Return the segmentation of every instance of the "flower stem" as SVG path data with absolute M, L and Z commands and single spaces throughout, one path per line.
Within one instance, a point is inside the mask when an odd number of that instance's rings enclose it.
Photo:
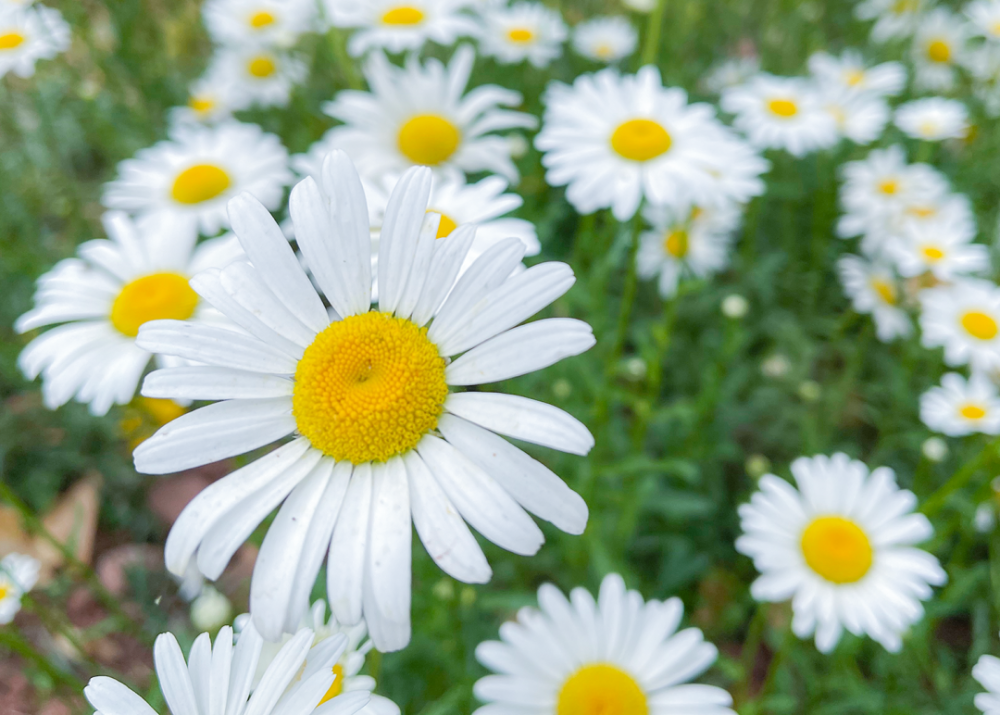
M 4 647 L 36 665 L 48 674 L 54 681 L 63 685 L 77 693 L 82 692 L 85 684 L 75 676 L 60 669 L 53 664 L 29 642 L 20 637 L 10 629 L 0 629 L 0 646 Z
M 641 56 L 642 65 L 655 64 L 658 54 L 666 0 L 658 0 L 649 17 L 647 28 L 647 32 Z
M 738 705 L 749 700 L 754 667 L 761 642 L 766 623 L 767 609 L 768 604 L 758 603 L 747 632 L 747 638 L 742 647 L 740 657 L 743 673 L 742 679 L 736 688 L 734 701 Z

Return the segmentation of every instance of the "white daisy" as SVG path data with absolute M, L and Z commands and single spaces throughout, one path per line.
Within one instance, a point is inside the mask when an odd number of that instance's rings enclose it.
M 1000 434 L 1000 397 L 995 386 L 988 378 L 980 373 L 974 373 L 968 381 L 958 373 L 948 373 L 941 377 L 941 385 L 933 387 L 922 395 L 920 401 L 920 418 L 929 429 L 950 436 L 962 436 L 978 432 L 993 435 Z
M 887 257 L 894 262 L 900 274 L 905 277 L 914 277 L 929 272 L 940 281 L 950 281 L 961 275 L 986 273 L 990 267 L 989 251 L 985 245 L 972 243 L 977 231 L 970 213 L 946 211 L 933 220 L 913 221 L 904 221 L 901 234 L 892 237 L 886 246 Z
M 652 230 L 643 232 L 640 237 L 640 244 L 636 258 L 640 277 L 646 279 L 658 276 L 658 290 L 662 297 L 669 298 L 676 294 L 678 283 L 682 275 L 689 274 L 699 278 L 705 278 L 720 271 L 727 265 L 733 232 L 739 224 L 740 210 L 732 206 L 705 209 L 698 207 L 681 211 L 665 207 L 646 206 L 643 210 L 643 219 L 652 226 Z
M 759 74 L 743 85 L 731 88 L 723 92 L 720 105 L 724 111 L 735 114 L 734 127 L 747 135 L 751 143 L 758 147 L 783 149 L 796 156 L 832 146 L 837 141 L 837 126 L 833 117 L 825 110 L 817 89 L 812 83 L 800 78 L 778 77 L 767 74 Z
M 288 47 L 294 44 L 300 35 L 313 29 L 316 21 L 317 8 L 314 0 L 207 0 L 202 9 L 205 24 L 211 37 L 216 43 L 239 46 L 252 45 L 260 46 L 269 45 Z
M 964 139 L 969 129 L 968 112 L 964 104 L 956 100 L 939 97 L 927 97 L 902 104 L 896 110 L 894 122 L 904 133 L 913 138 L 928 141 L 938 141 L 946 139 Z
M 935 91 L 946 91 L 952 89 L 955 83 L 957 67 L 962 63 L 965 53 L 965 45 L 968 39 L 968 29 L 966 23 L 947 9 L 938 6 L 926 14 L 922 19 L 914 37 L 911 54 L 914 64 L 914 85 L 919 89 Z
M 973 26 L 975 34 L 991 40 L 1000 40 L 1000 0 L 975 0 L 964 7 L 964 13 Z
M 0 6 L 0 78 L 9 72 L 21 77 L 30 77 L 34 74 L 36 62 L 40 59 L 51 59 L 68 48 L 71 41 L 70 27 L 57 10 L 45 6 L 29 7 L 14 5 Z
M 884 98 L 872 92 L 862 92 L 841 88 L 830 87 L 821 93 L 823 107 L 834 120 L 838 133 L 845 138 L 857 144 L 870 144 L 881 136 L 890 117 L 890 108 Z
M 219 75 L 219 81 L 226 85 L 234 109 L 243 109 L 251 107 L 284 107 L 289 103 L 293 87 L 303 81 L 309 71 L 306 64 L 289 53 L 273 47 L 249 44 L 233 46 L 223 46 L 217 50 L 208 73 Z
M 546 181 L 553 186 L 568 185 L 566 197 L 582 215 L 610 206 L 616 219 L 625 220 L 635 214 L 644 196 L 654 205 L 684 206 L 744 202 L 764 191 L 759 176 L 769 166 L 715 117 L 714 109 L 706 104 L 689 104 L 683 89 L 663 87 L 658 69 L 647 65 L 635 75 L 621 75 L 613 67 L 577 77 L 572 87 L 554 82 L 546 92 L 543 128 L 534 141 L 537 148 L 545 153 L 541 163 L 547 168 Z M 734 155 L 753 158 L 752 162 L 740 161 L 729 164 Z M 734 166 L 744 173 L 734 181 Z
M 702 84 L 707 91 L 713 94 L 719 94 L 729 88 L 742 84 L 760 72 L 760 59 L 755 55 L 728 58 L 713 68 L 703 80 Z
M 821 51 L 813 54 L 808 61 L 809 70 L 821 85 L 859 92 L 869 92 L 881 96 L 894 96 L 899 94 L 905 86 L 907 76 L 905 67 L 900 62 L 886 62 L 870 67 L 866 65 L 860 51 L 849 49 L 836 56 Z
M 991 371 L 1000 368 L 1000 288 L 988 281 L 966 278 L 950 285 L 935 287 L 921 292 L 920 297 L 922 308 L 920 319 L 923 346 L 928 348 L 943 347 L 945 363 L 950 366 L 970 364 L 973 370 Z
M 992 117 L 1000 116 L 1000 43 L 988 43 L 970 51 L 965 65 L 972 78 L 972 88 L 973 94 L 983 105 L 987 113 Z
M 838 272 L 846 294 L 851 299 L 855 312 L 872 315 L 875 322 L 877 338 L 885 343 L 900 337 L 907 337 L 912 331 L 912 325 L 908 314 L 900 306 L 900 294 L 897 280 L 890 270 L 883 265 L 870 263 L 859 256 L 847 255 L 839 259 L 837 263 Z
M 512 64 L 527 60 L 534 66 L 540 69 L 562 54 L 562 44 L 568 36 L 567 28 L 559 13 L 537 2 L 518 2 L 508 7 L 502 2 L 493 2 L 480 10 L 483 22 L 479 45 L 482 54 L 494 57 L 500 64 Z
M 38 560 L 26 554 L 10 553 L 0 561 L 0 625 L 9 624 L 20 610 L 22 596 L 33 588 L 38 579 L 41 564 Z
M 212 235 L 230 224 L 225 210 L 228 200 L 242 192 L 247 191 L 272 210 L 278 208 L 284 195 L 284 188 L 294 178 L 287 167 L 288 155 L 277 136 L 265 133 L 257 125 L 225 122 L 212 127 L 179 124 L 172 131 L 169 139 L 137 153 L 135 157 L 119 163 L 119 178 L 105 185 L 102 201 L 106 207 L 155 218 L 159 221 L 195 223 L 203 234 Z
M 195 230 L 149 220 L 135 226 L 123 213 L 108 213 L 103 217 L 108 239 L 96 239 L 80 245 L 77 258 L 64 259 L 39 279 L 34 308 L 17 319 L 14 327 L 20 334 L 44 326 L 61 324 L 36 338 L 21 352 L 17 363 L 29 380 L 41 376 L 44 405 L 53 410 L 72 399 L 89 404 L 92 414 L 104 415 L 113 404 L 126 404 L 133 398 L 139 381 L 152 355 L 136 345 L 136 336 L 142 323 L 163 318 L 205 320 L 214 319 L 187 282 L 189 278 L 200 271 L 222 266 L 242 256 L 238 243 L 228 238 L 211 239 L 195 247 Z M 157 357 L 158 364 L 175 364 L 179 362 Z
M 858 19 L 875 21 L 871 31 L 871 38 L 877 42 L 884 42 L 888 40 L 908 37 L 915 32 L 930 0 L 864 0 L 855 7 L 854 13 Z
M 365 73 L 372 92 L 345 90 L 324 106 L 324 112 L 346 124 L 330 130 L 325 138 L 329 145 L 346 151 L 366 178 L 377 181 L 388 174 L 400 174 L 413 165 L 427 165 L 442 173 L 473 173 L 484 171 L 500 174 L 513 183 L 519 174 L 511 159 L 508 141 L 493 132 L 514 128 L 534 128 L 538 122 L 531 115 L 499 108 L 519 105 L 523 100 L 519 93 L 493 85 L 482 85 L 465 94 L 475 56 L 471 46 L 460 46 L 447 66 L 435 59 L 428 59 L 422 64 L 411 55 L 404 68 L 395 67 L 380 53 L 373 53 L 366 62 Z
M 486 704 L 475 711 L 479 714 L 530 715 L 567 714 L 732 715 L 732 697 L 720 687 L 688 683 L 706 670 L 717 659 L 717 648 L 705 641 L 699 629 L 691 627 L 678 632 L 684 609 L 679 598 L 645 601 L 637 591 L 627 591 L 621 576 L 610 574 L 603 579 L 597 601 L 585 588 L 575 588 L 568 599 L 554 586 L 546 583 L 538 591 L 539 610 L 527 606 L 519 610 L 516 621 L 509 621 L 500 626 L 500 641 L 486 641 L 476 646 L 476 658 L 493 673 L 475 682 L 474 695 Z
M 191 84 L 188 91 L 188 102 L 184 105 L 170 109 L 170 120 L 173 125 L 180 123 L 200 123 L 211 124 L 232 118 L 233 111 L 243 108 L 244 101 L 240 93 L 223 73 L 218 72 L 217 66 Z
M 472 17 L 461 12 L 470 4 L 470 0 L 344 0 L 323 0 L 333 26 L 356 28 L 348 43 L 348 52 L 354 56 L 360 56 L 373 49 L 383 49 L 391 53 L 420 50 L 428 40 L 449 47 L 460 37 L 476 37 L 479 29 Z
M 335 152 L 323 167 L 323 189 L 310 177 L 293 189 L 289 205 L 297 243 L 333 311 L 329 313 L 272 216 L 246 193 L 229 204 L 234 228 L 250 261 L 195 277 L 191 284 L 247 333 L 165 320 L 143 326 L 138 344 L 156 351 L 196 360 L 205 366 L 155 371 L 145 380 L 144 395 L 218 401 L 171 422 L 134 450 L 136 468 L 143 473 L 171 473 L 256 449 L 293 435 L 293 440 L 208 487 L 187 506 L 168 535 L 164 557 L 170 571 L 181 574 L 196 551 L 200 571 L 216 579 L 237 548 L 275 507 L 284 502 L 263 541 L 250 586 L 250 612 L 259 631 L 272 641 L 300 621 L 324 555 L 329 551 L 328 599 L 339 622 L 351 626 L 364 617 L 377 648 L 394 651 L 409 642 L 411 518 L 429 553 L 448 574 L 464 582 L 486 582 L 492 573 L 465 520 L 489 540 L 518 554 L 535 554 L 544 539 L 525 509 L 573 534 L 584 531 L 587 507 L 556 475 L 496 433 L 578 454 L 587 454 L 594 440 L 581 423 L 555 407 L 522 397 L 486 392 L 452 392 L 449 386 L 487 384 L 540 369 L 595 344 L 589 325 L 560 317 L 514 327 L 566 292 L 575 280 L 568 265 L 547 262 L 510 276 L 524 253 L 524 243 L 513 237 L 488 249 L 459 280 L 455 280 L 476 229 L 467 225 L 438 240 L 436 215 L 425 216 L 433 175 L 423 166 L 404 174 L 389 199 L 380 233 L 377 310 L 371 310 L 370 229 L 362 182 L 344 152 Z
M 986 715 L 1000 715 L 1000 659 L 989 654 L 983 654 L 972 670 L 972 675 L 988 692 L 976 694 L 974 701 L 976 707 Z
M 361 692 L 316 706 L 335 681 L 333 666 L 346 644 L 346 637 L 339 637 L 320 653 L 310 650 L 314 634 L 308 629 L 302 629 L 286 643 L 251 693 L 251 685 L 263 644 L 261 637 L 251 627 L 243 631 L 234 647 L 232 627 L 225 626 L 218 632 L 213 646 L 208 633 L 203 633 L 193 642 L 187 662 L 174 636 L 164 632 L 155 641 L 153 653 L 156 673 L 163 699 L 172 713 L 219 715 L 238 713 L 258 715 L 352 715 L 367 705 L 367 693 Z M 99 676 L 91 679 L 84 691 L 85 698 L 97 711 L 94 715 L 157 715 L 156 711 L 141 697 L 114 678 Z M 307 665 L 307 654 L 313 656 Z
M 638 34 L 628 18 L 621 16 L 611 16 L 609 17 L 597 17 L 580 23 L 573 28 L 572 45 L 575 52 L 584 58 L 603 63 L 612 63 L 629 56 L 635 51 L 638 44 Z
M 737 550 L 751 557 L 761 575 L 750 587 L 755 600 L 774 602 L 792 599 L 792 631 L 801 639 L 815 632 L 816 648 L 825 653 L 832 651 L 845 628 L 855 635 L 868 635 L 893 653 L 901 648 L 901 636 L 924 615 L 921 602 L 933 595 L 930 587 L 945 584 L 947 577 L 935 557 L 913 545 L 931 538 L 933 527 L 924 515 L 913 512 L 917 499 L 912 492 L 898 488 L 892 468 L 880 467 L 870 473 L 866 465 L 841 453 L 796 459 L 790 467 L 798 489 L 773 474 L 764 475 L 750 503 L 739 508 L 743 534 L 736 541 Z

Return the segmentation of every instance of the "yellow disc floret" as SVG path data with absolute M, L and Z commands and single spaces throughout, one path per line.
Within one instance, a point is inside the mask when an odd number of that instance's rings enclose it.
M 436 234 L 436 238 L 443 238 L 449 236 L 458 226 L 457 222 L 445 214 L 441 213 L 439 226 Z
M 336 677 L 334 681 L 323 697 L 317 705 L 317 707 L 338 696 L 343 692 L 344 680 L 344 670 L 342 665 L 339 663 L 333 666 L 332 670 Z
M 960 408 L 959 413 L 963 418 L 970 420 L 979 420 L 986 416 L 986 411 L 981 405 L 970 403 L 964 405 Z
M 646 695 L 633 677 L 614 665 L 606 664 L 593 664 L 581 667 L 566 680 L 559 692 L 556 710 L 557 715 L 648 715 L 649 709 Z
M 424 19 L 425 15 L 420 9 L 412 6 L 399 6 L 389 10 L 382 15 L 382 20 L 383 24 L 392 25 L 416 25 L 421 23 Z
M 880 296 L 884 302 L 890 305 L 896 305 L 898 298 L 896 288 L 894 284 L 884 279 L 878 278 L 873 278 L 870 282 L 872 290 Z
M 657 157 L 668 151 L 672 144 L 671 136 L 664 127 L 655 121 L 647 119 L 633 119 L 620 124 L 613 133 L 610 141 L 613 150 L 622 157 L 634 161 L 647 161 Z
M 299 432 L 309 439 L 313 446 L 336 460 L 358 464 L 371 461 L 381 462 L 412 449 L 426 433 L 435 428 L 448 392 L 445 376 L 445 362 L 423 329 L 408 320 L 375 311 L 336 321 L 318 334 L 297 365 L 293 397 L 293 412 Z
M 125 285 L 113 302 L 110 317 L 112 325 L 124 335 L 135 337 L 138 333 L 140 326 L 151 320 L 166 319 L 184 320 L 192 316 L 198 304 L 198 295 L 190 286 L 187 277 L 174 273 L 164 272 L 149 275 L 133 280 Z
M 18 48 L 26 39 L 24 35 L 15 31 L 13 32 L 0 33 L 0 50 L 8 50 Z
M 927 47 L 927 56 L 932 62 L 941 63 L 946 63 L 950 61 L 951 57 L 951 49 L 948 43 L 939 39 L 929 43 Z
M 969 311 L 962 316 L 960 321 L 963 328 L 972 336 L 980 340 L 991 340 L 997 336 L 1000 327 L 995 319 L 991 316 L 983 312 L 977 311 Z
M 798 113 L 798 106 L 792 99 L 771 99 L 767 105 L 771 113 L 779 117 L 786 118 L 795 117 Z
M 534 38 L 534 34 L 530 29 L 524 28 L 514 28 L 507 31 L 507 38 L 512 42 L 520 44 L 530 43 Z
M 873 552 L 869 539 L 863 530 L 851 520 L 837 516 L 825 516 L 816 518 L 808 524 L 801 536 L 801 549 L 807 565 L 817 574 L 828 581 L 838 584 L 853 583 L 859 581 L 870 569 L 873 559 Z
M 197 204 L 214 198 L 226 191 L 231 185 L 231 181 L 227 172 L 218 166 L 211 164 L 199 164 L 190 167 L 179 173 L 175 179 L 171 191 L 171 195 L 174 200 L 183 204 Z
M 254 29 L 262 29 L 276 23 L 276 18 L 271 12 L 261 10 L 255 13 L 249 18 L 249 25 Z
M 444 117 L 434 114 L 415 115 L 401 126 L 397 139 L 398 147 L 401 153 L 416 164 L 435 166 L 447 160 L 456 150 L 461 140 L 461 133 L 455 125 Z
M 272 76 L 277 71 L 277 66 L 273 57 L 266 55 L 260 55 L 251 59 L 247 65 L 247 69 L 250 75 L 257 78 L 262 79 Z
M 668 231 L 664 243 L 664 247 L 667 253 L 675 258 L 681 259 L 687 255 L 689 250 L 689 237 L 687 231 L 680 229 Z

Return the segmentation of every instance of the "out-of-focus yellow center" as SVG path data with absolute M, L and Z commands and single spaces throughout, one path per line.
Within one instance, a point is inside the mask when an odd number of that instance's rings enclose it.
M 401 153 L 416 164 L 435 166 L 449 159 L 457 149 L 461 141 L 461 134 L 458 128 L 446 118 L 435 114 L 416 115 L 404 123 L 400 129 L 397 140 L 398 147 Z
M 399 6 L 389 10 L 383 14 L 382 19 L 383 24 L 392 25 L 415 25 L 423 22 L 425 15 L 421 9 L 411 6 Z
M 110 317 L 111 324 L 122 334 L 134 338 L 138 333 L 140 326 L 151 320 L 166 319 L 184 320 L 192 316 L 198 304 L 198 295 L 190 286 L 187 277 L 174 273 L 165 272 L 148 275 L 134 280 L 125 285 L 113 302 Z
M 983 312 L 977 311 L 968 311 L 962 315 L 960 322 L 962 326 L 968 334 L 980 340 L 991 340 L 997 336 L 998 332 L 998 325 L 995 319 L 991 316 Z
M 887 304 L 894 305 L 897 301 L 897 292 L 895 286 L 889 281 L 879 278 L 873 278 L 870 282 L 871 287 Z
M 440 213 L 440 221 L 437 233 L 436 234 L 436 238 L 443 238 L 448 236 L 456 229 L 458 224 L 451 218 L 447 215 L 443 213 Z M 431 211 L 432 209 L 427 210 Z
M 209 98 L 203 97 L 191 97 L 188 102 L 188 106 L 197 113 L 203 115 L 211 111 L 215 106 L 215 101 Z
M 0 50 L 8 50 L 17 48 L 27 39 L 24 35 L 13 30 L 12 32 L 0 33 Z
M 964 418 L 970 420 L 980 420 L 986 415 L 986 411 L 981 405 L 970 403 L 962 406 L 959 410 L 959 414 Z
M 581 667 L 566 680 L 559 691 L 556 710 L 556 715 L 649 715 L 649 706 L 645 694 L 633 677 L 617 667 L 609 664 L 593 664 Z
M 833 583 L 841 584 L 858 582 L 870 569 L 873 559 L 873 551 L 867 535 L 854 521 L 837 516 L 817 517 L 806 527 L 801 536 L 801 547 L 804 558 L 808 566 L 821 577 Z
M 924 246 L 921 250 L 925 260 L 929 263 L 936 263 L 945 257 L 945 252 L 939 248 L 932 246 Z
M 921 219 L 925 219 L 933 216 L 938 212 L 934 207 L 918 206 L 914 206 L 907 209 L 907 213 L 912 216 Z
M 990 32 L 995 36 L 1000 36 L 1000 22 L 994 22 L 990 27 Z
M 185 408 L 173 400 L 158 398 L 140 397 L 137 401 L 141 408 L 148 413 L 157 424 L 163 425 L 181 416 L 187 412 Z
M 336 321 L 317 335 L 298 363 L 293 394 L 293 412 L 299 432 L 308 438 L 312 445 L 337 461 L 349 461 L 354 464 L 372 461 L 381 462 L 412 449 L 427 432 L 435 428 L 448 392 L 445 376 L 445 362 L 426 335 L 427 329 L 386 313 L 373 311 Z
M 914 11 L 917 7 L 917 0 L 898 0 L 891 6 L 891 12 L 895 14 L 902 14 Z
M 11 591 L 6 584 L 0 584 L 0 602 L 7 598 Z
M 196 204 L 213 199 L 221 194 L 230 187 L 231 181 L 227 172 L 220 167 L 212 164 L 199 164 L 190 167 L 178 174 L 174 181 L 171 191 L 172 198 L 176 201 L 183 204 Z
M 885 179 L 878 184 L 879 191 L 887 195 L 895 195 L 899 189 L 899 182 L 895 179 Z
M 523 44 L 531 42 L 534 38 L 534 34 L 530 29 L 524 28 L 514 28 L 507 31 L 507 36 L 510 41 L 516 43 Z
M 664 240 L 664 248 L 667 253 L 678 259 L 682 259 L 687 255 L 689 248 L 689 237 L 687 231 L 680 229 L 669 231 Z
M 594 49 L 594 53 L 600 60 L 607 60 L 613 55 L 614 51 L 613 47 L 608 43 L 599 43 Z
M 344 680 L 344 673 L 343 666 L 338 663 L 333 666 L 332 670 L 336 677 L 331 686 L 317 705 L 317 707 L 338 696 L 343 692 Z
M 262 29 L 275 23 L 277 19 L 271 12 L 265 11 L 258 11 L 251 16 L 249 20 L 249 25 L 254 29 Z
M 949 44 L 942 40 L 938 39 L 929 43 L 926 50 L 928 59 L 937 63 L 946 63 L 950 61 L 952 53 Z
M 632 119 L 620 124 L 613 133 L 610 140 L 613 150 L 625 159 L 641 162 L 650 160 L 663 154 L 669 150 L 672 144 L 672 138 L 665 128 L 657 122 L 649 119 Z
M 845 83 L 853 87 L 860 85 L 865 80 L 865 73 L 861 70 L 855 69 L 851 69 L 844 72 L 844 79 Z
M 277 66 L 275 60 L 271 57 L 267 55 L 259 55 L 250 60 L 247 67 L 248 72 L 254 77 L 263 79 L 271 76 L 276 72 Z
M 768 101 L 767 106 L 770 112 L 775 115 L 784 118 L 790 118 L 796 116 L 799 110 L 796 102 L 790 99 L 784 99 L 780 98 Z

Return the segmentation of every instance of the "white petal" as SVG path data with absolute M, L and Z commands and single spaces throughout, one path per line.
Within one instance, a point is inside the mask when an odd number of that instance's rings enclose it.
M 366 312 L 371 308 L 371 239 L 367 201 L 364 189 L 357 171 L 346 153 L 340 150 L 335 150 L 323 160 L 322 175 L 324 189 L 330 200 L 330 217 L 342 250 L 346 252 L 351 262 L 351 274 L 357 285 L 352 301 L 351 315 Z
M 96 676 L 90 680 L 83 692 L 86 699 L 93 707 L 103 715 L 157 715 L 154 709 L 143 699 L 117 680 L 104 676 Z
M 434 254 L 427 272 L 427 279 L 410 319 L 419 326 L 425 325 L 439 308 L 455 284 L 456 279 L 475 238 L 476 229 L 475 225 L 463 225 L 444 238 L 436 240 Z
M 197 713 L 198 709 L 194 692 L 183 655 L 175 638 L 172 633 L 163 633 L 156 638 L 153 653 L 156 673 L 162 693 L 171 711 L 175 713 Z
M 233 658 L 233 632 L 231 626 L 223 626 L 216 636 L 212 653 L 209 678 L 210 678 L 210 697 L 207 715 L 224 715 L 226 709 L 229 692 Z
M 331 667 L 314 673 L 307 677 L 303 676 L 300 682 L 293 685 L 283 696 L 279 702 L 267 715 L 303 715 L 313 712 L 316 706 L 332 685 L 336 677 Z
M 211 683 L 211 639 L 208 633 L 202 633 L 195 639 L 188 656 L 188 673 L 192 684 L 199 713 L 209 713 L 209 703 Z
M 281 375 L 294 375 L 298 362 L 287 354 L 273 348 L 256 338 L 214 326 L 171 320 L 157 320 L 148 322 L 141 326 L 136 341 L 137 346 L 150 352 L 177 356 L 197 362 L 237 369 Z
M 284 645 L 268 666 L 259 683 L 254 690 L 246 709 L 243 715 L 269 715 L 289 684 L 297 674 L 305 660 L 313 639 L 313 632 L 305 627 Z
M 248 622 L 242 631 L 238 640 L 233 650 L 231 672 L 226 705 L 225 715 L 241 715 L 246 704 L 252 683 L 255 678 L 263 643 L 262 639 L 253 626 L 252 622 Z
M 400 295 L 394 312 L 398 317 L 409 318 L 414 310 L 428 278 L 429 267 L 435 252 L 436 237 L 440 220 L 440 214 L 426 213 L 424 219 L 423 224 L 417 240 L 415 253 L 412 259 L 405 285 Z
M 407 476 L 403 461 L 398 457 L 393 457 L 385 463 L 372 465 L 372 505 L 369 532 L 368 560 L 366 575 L 369 581 L 373 604 L 365 599 L 365 617 L 376 648 L 384 652 L 399 650 L 410 641 L 411 564 L 411 537 L 412 531 Z M 373 605 L 376 613 L 370 613 L 369 605 Z
M 338 621 L 346 625 L 352 625 L 359 622 L 362 616 L 362 580 L 366 562 L 368 529 L 372 496 L 372 472 L 370 463 L 364 463 L 355 467 L 332 539 L 329 554 L 327 572 L 328 599 L 332 610 Z
M 301 359 L 302 350 L 312 344 L 316 333 L 305 326 L 298 318 L 266 285 L 260 271 L 246 262 L 236 261 L 220 271 L 221 285 L 231 297 L 252 314 L 262 323 L 298 346 L 300 350 L 292 356 Z
M 387 203 L 380 234 L 378 264 L 379 311 L 393 313 L 402 294 L 417 246 L 417 240 L 429 199 L 432 182 L 431 170 L 426 167 L 413 167 L 407 170 L 395 186 Z
M 142 394 L 147 397 L 190 400 L 222 400 L 291 397 L 295 383 L 283 377 L 210 366 L 186 366 L 160 369 L 147 375 L 142 385 Z
M 361 691 L 359 692 L 346 692 L 328 701 L 315 710 L 311 715 L 352 715 L 362 710 L 369 702 L 373 697 L 368 691 Z

